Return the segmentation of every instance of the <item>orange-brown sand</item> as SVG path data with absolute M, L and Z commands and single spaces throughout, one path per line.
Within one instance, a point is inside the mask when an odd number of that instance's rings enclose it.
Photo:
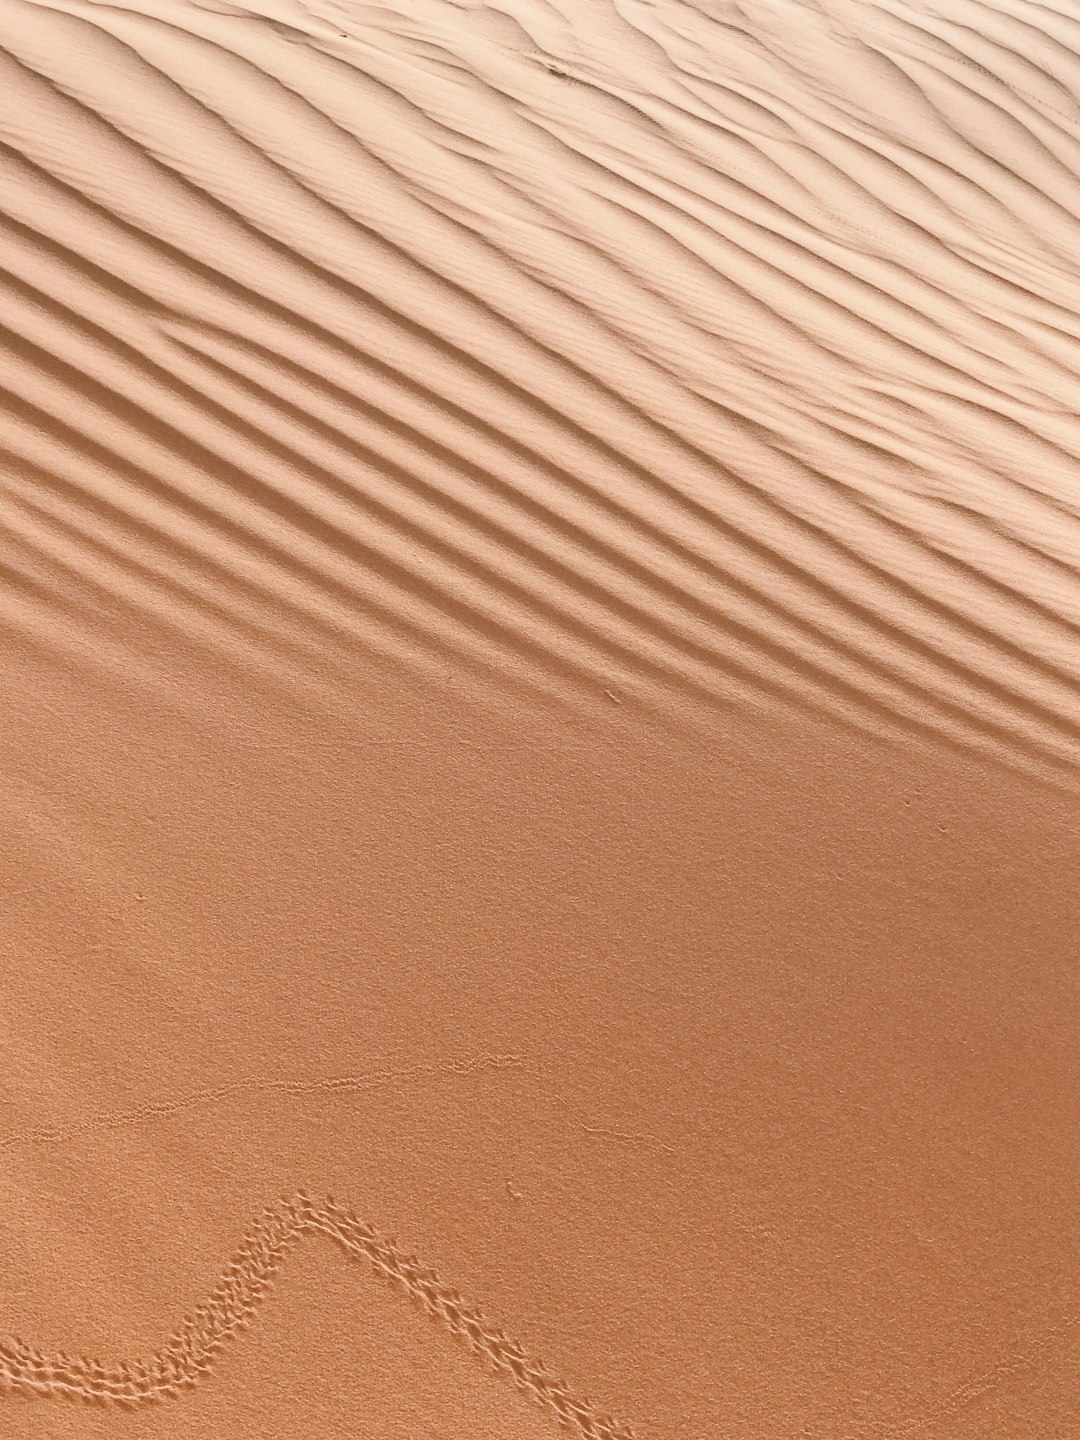
M 0 1338 L 0 1435 L 6 1440 L 701 1440 L 1065 1440 L 1080 1433 L 1080 418 L 1080 14 L 1068 0 L 116 0 L 0 0 Z

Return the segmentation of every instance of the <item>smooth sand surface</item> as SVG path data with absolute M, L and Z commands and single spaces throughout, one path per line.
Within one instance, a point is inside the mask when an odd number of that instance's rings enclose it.
M 396 4 L 285 0 L 0 0 L 0 890 L 0 1436 L 30 1440 L 551 1440 L 778 1440 L 1064 1440 L 1080 1431 L 1080 490 L 1080 15 L 1067 0 L 397 0 Z

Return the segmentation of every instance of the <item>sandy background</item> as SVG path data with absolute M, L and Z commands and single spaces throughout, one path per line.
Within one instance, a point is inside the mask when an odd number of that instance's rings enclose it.
M 948 2 L 456 4 L 0 3 L 0 889 L 0 1433 L 16 1440 L 545 1440 L 565 1421 L 578 1440 L 1058 1440 L 1080 1423 L 1077 824 L 1080 282 L 1080 25 L 1065 6 Z

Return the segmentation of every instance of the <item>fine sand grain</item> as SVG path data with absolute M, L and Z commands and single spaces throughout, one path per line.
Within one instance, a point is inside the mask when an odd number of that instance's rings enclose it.
M 782 1440 L 1064 1440 L 1080 1431 L 1080 834 L 1080 10 L 1065 0 L 251 0 L 0 0 L 0 1255 L 0 1437 L 30 1440 L 548 1440 Z

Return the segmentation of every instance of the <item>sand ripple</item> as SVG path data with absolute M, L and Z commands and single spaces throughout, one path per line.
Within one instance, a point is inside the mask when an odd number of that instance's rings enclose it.
M 6 623 L 55 645 L 96 624 L 119 645 L 152 647 L 155 634 L 213 650 L 284 683 L 327 686 L 348 656 L 378 655 L 429 679 L 589 708 L 610 696 L 655 713 L 706 718 L 719 706 L 804 708 L 885 736 L 918 732 L 1060 780 L 1075 775 L 1080 687 L 1076 379 L 1080 363 L 1079 22 L 1029 0 L 698 4 L 637 1 L 561 9 L 542 0 L 374 5 L 1 0 L 0 228 Z

